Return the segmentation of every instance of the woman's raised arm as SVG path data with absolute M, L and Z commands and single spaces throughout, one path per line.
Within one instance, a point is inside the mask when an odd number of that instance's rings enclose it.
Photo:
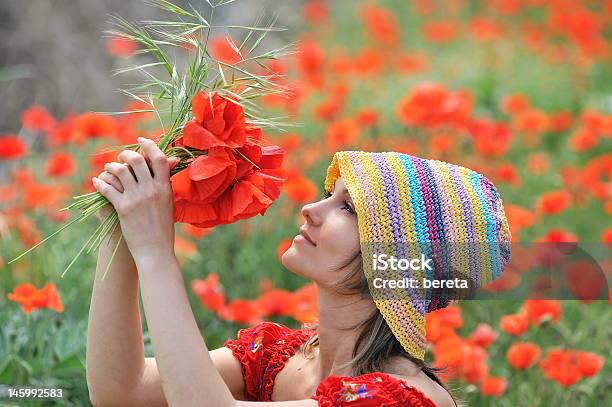
M 113 263 L 103 281 L 102 276 L 107 266 L 120 235 L 120 227 L 117 228 L 112 236 L 107 236 L 100 246 L 90 306 L 87 336 L 86 359 L 86 374 L 91 403 L 95 405 L 117 405 L 129 400 L 131 390 L 135 388 L 144 371 L 144 351 L 141 320 L 138 301 L 138 277 L 134 260 L 124 240 L 117 250 Z

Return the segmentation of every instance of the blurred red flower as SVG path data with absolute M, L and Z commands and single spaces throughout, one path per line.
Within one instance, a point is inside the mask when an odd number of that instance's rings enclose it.
M 191 285 L 192 290 L 196 295 L 204 306 L 216 313 L 220 311 L 225 303 L 225 291 L 223 287 L 219 282 L 219 277 L 217 273 L 211 273 L 204 279 L 196 279 L 192 280 Z
M 482 394 L 489 396 L 495 397 L 500 396 L 505 393 L 507 386 L 507 382 L 504 378 L 491 376 L 488 376 L 481 382 L 480 387 Z
M 556 228 L 549 230 L 544 236 L 536 240 L 538 242 L 561 243 L 562 242 L 577 242 L 577 237 L 575 234 L 565 230 Z
M 472 99 L 470 94 L 466 91 L 449 92 L 444 86 L 436 83 L 425 82 L 417 85 L 398 103 L 396 110 L 397 117 L 403 124 L 413 126 L 429 128 L 435 128 L 442 125 L 455 126 L 466 126 L 471 115 L 472 111 Z
M 23 312 L 27 314 L 36 309 L 47 308 L 57 312 L 64 312 L 64 306 L 54 284 L 52 283 L 47 283 L 42 289 L 38 289 L 33 285 L 28 283 L 17 285 L 12 292 L 7 294 L 8 299 L 17 303 L 22 307 Z
M 597 199 L 608 199 L 612 198 L 612 153 L 607 153 L 590 159 L 581 171 L 581 180 L 585 185 Z
M 75 117 L 71 122 L 71 126 L 72 138 L 76 143 L 80 145 L 90 139 L 104 137 L 115 137 L 117 134 L 117 123 L 113 117 L 103 115 L 96 113 L 84 113 Z
M 293 314 L 294 298 L 293 293 L 283 289 L 271 289 L 260 295 L 255 301 L 257 307 L 263 317 L 276 316 L 285 316 Z
M 325 134 L 326 146 L 329 152 L 333 152 L 349 146 L 356 142 L 360 134 L 360 128 L 354 120 L 350 118 L 345 118 L 333 122 L 328 125 Z
M 212 54 L 213 57 L 220 61 L 224 62 L 228 64 L 235 64 L 243 59 L 241 54 L 237 52 L 238 47 L 231 38 L 216 37 L 212 40 L 210 45 Z
M 396 18 L 390 11 L 380 5 L 372 4 L 365 4 L 360 7 L 360 16 L 366 26 L 367 33 L 376 40 L 388 47 L 392 47 L 396 46 L 399 40 L 399 31 Z
M 468 124 L 469 133 L 473 140 L 475 149 L 477 153 L 485 157 L 499 157 L 504 155 L 510 147 L 512 141 L 513 135 L 508 125 L 502 122 L 496 122 L 492 120 L 484 118 L 475 118 Z
M 469 340 L 473 343 L 484 348 L 486 348 L 497 339 L 498 335 L 491 327 L 491 326 L 485 323 L 479 323 L 474 331 L 470 334 Z
M 244 299 L 236 299 L 224 306 L 218 313 L 219 317 L 225 320 L 244 325 L 252 325 L 261 322 L 260 314 L 260 310 L 256 302 Z
M 539 365 L 542 372 L 545 377 L 558 383 L 564 387 L 570 387 L 582 378 L 582 374 L 576 363 L 575 351 L 571 350 L 565 350 L 557 348 L 549 350 L 545 357 L 541 360 Z
M 604 364 L 604 358 L 596 354 L 591 352 L 577 351 L 576 356 L 576 360 L 578 368 L 582 374 L 586 377 L 590 377 L 596 374 L 600 371 Z
M 307 203 L 312 201 L 316 198 L 317 189 L 316 185 L 310 180 L 301 174 L 297 174 L 293 175 L 288 175 L 288 178 L 283 187 L 285 193 L 290 200 L 297 203 Z
M 108 53 L 115 56 L 122 57 L 128 56 L 132 54 L 137 50 L 138 46 L 137 42 L 125 37 L 121 36 L 114 36 L 106 40 L 106 48 Z
M 511 366 L 516 369 L 525 369 L 535 364 L 539 360 L 541 352 L 539 346 L 530 342 L 515 342 L 508 348 L 506 355 L 508 361 Z
M 18 136 L 14 135 L 4 135 L 0 137 L 0 160 L 11 160 L 18 159 L 26 155 L 28 150 L 26 145 Z
M 531 103 L 527 95 L 523 93 L 514 93 L 516 94 L 509 95 L 502 98 L 500 102 L 500 110 L 505 113 L 509 115 L 513 115 L 523 111 L 531 107 Z
M 309 77 L 318 76 L 323 66 L 325 55 L 324 57 L 324 52 L 318 42 L 304 38 L 299 45 L 299 51 L 296 55 L 297 68 L 304 76 Z
M 286 238 L 279 242 L 276 252 L 277 257 L 280 261 L 283 254 L 291 247 L 292 243 L 292 239 Z
M 39 131 L 48 132 L 52 130 L 56 123 L 55 119 L 51 115 L 45 108 L 39 105 L 34 105 L 23 111 L 21 115 L 21 119 L 23 127 L 31 131 Z
M 326 0 L 308 0 L 304 6 L 302 10 L 302 14 L 304 19 L 310 23 L 314 24 L 318 24 L 324 22 L 328 18 L 329 12 L 329 7 Z
M 430 21 L 425 23 L 422 28 L 424 37 L 429 41 L 433 43 L 442 44 L 447 43 L 451 41 L 456 38 L 458 34 L 459 28 L 458 24 L 456 22 L 443 20 L 437 21 Z
M 528 327 L 529 321 L 527 317 L 524 313 L 517 313 L 519 314 L 505 315 L 500 319 L 500 329 L 509 334 L 515 336 L 520 336 L 525 332 Z
M 522 306 L 530 323 L 534 325 L 540 324 L 544 321 L 558 322 L 561 316 L 562 308 L 560 302 L 555 300 L 547 300 L 539 299 L 537 300 L 527 300 Z
M 553 215 L 561 213 L 569 207 L 571 203 L 572 198 L 570 193 L 565 190 L 555 190 L 557 191 L 552 191 L 541 194 L 536 203 L 536 209 L 539 213 L 549 215 Z
M 547 171 L 550 164 L 550 160 L 548 154 L 544 152 L 537 152 L 532 154 L 528 157 L 527 166 L 528 170 L 534 175 L 541 175 Z
M 358 110 L 355 115 L 355 119 L 359 125 L 365 128 L 370 127 L 376 125 L 379 121 L 379 113 L 373 108 L 365 107 Z
M 74 159 L 70 153 L 64 152 L 56 152 L 51 155 L 48 160 L 46 164 L 45 170 L 47 175 L 52 176 L 65 176 L 72 175 L 76 169 L 76 165 Z

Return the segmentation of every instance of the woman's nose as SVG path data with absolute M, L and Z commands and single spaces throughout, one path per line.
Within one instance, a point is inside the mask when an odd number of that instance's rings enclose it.
M 315 225 L 319 224 L 320 220 L 320 215 L 318 210 L 316 206 L 317 204 L 315 201 L 314 203 L 310 203 L 303 206 L 301 210 L 301 213 L 304 218 L 307 222 L 308 223 Z

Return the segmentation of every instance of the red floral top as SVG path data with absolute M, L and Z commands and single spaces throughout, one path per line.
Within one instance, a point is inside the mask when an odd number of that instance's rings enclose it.
M 312 335 L 314 331 L 303 329 L 293 330 L 281 324 L 267 321 L 238 331 L 237 339 L 227 339 L 223 345 L 230 349 L 236 358 L 240 361 L 245 382 L 245 394 L 248 401 L 271 401 L 275 377 L 282 369 L 289 358 L 294 355 L 298 347 Z M 317 400 L 319 406 L 325 407 L 340 406 L 363 407 L 435 407 L 434 403 L 418 389 L 402 380 L 380 372 L 375 372 L 354 377 L 332 375 L 320 382 L 312 399 Z

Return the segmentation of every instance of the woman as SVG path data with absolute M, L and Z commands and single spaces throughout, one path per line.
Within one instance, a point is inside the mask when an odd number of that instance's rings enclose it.
M 278 406 L 453 406 L 457 404 L 423 359 L 426 348 L 424 313 L 447 305 L 453 293 L 437 289 L 378 289 L 372 282 L 377 277 L 406 278 L 405 271 L 377 270 L 371 264 L 372 255 L 381 248 L 388 254 L 426 254 L 435 268 L 422 267 L 423 272 L 412 271 L 407 275 L 444 280 L 466 276 L 473 289 L 499 276 L 509 256 L 508 244 L 510 237 L 501 199 L 489 180 L 466 168 L 396 153 L 336 152 L 325 181 L 326 198 L 301 208 L 305 223 L 281 259 L 286 268 L 317 283 L 318 326 L 292 330 L 281 324 L 266 322 L 239 331 L 236 339 L 228 339 L 222 347 L 209 352 L 192 314 L 173 247 L 172 194 L 168 174 L 173 165 L 150 139 L 140 139 L 143 155 L 127 150 L 118 156 L 125 164 L 109 163 L 94 185 L 110 201 L 119 214 L 124 240 L 105 280 L 100 280 L 119 235 L 117 231 L 101 245 L 93 290 L 87 340 L 87 377 L 91 401 L 96 406 L 116 405 L 143 406 L 254 406 L 266 401 Z M 155 358 L 144 358 L 141 324 L 137 299 L 138 281 Z M 451 245 L 455 243 L 464 243 L 461 251 Z

